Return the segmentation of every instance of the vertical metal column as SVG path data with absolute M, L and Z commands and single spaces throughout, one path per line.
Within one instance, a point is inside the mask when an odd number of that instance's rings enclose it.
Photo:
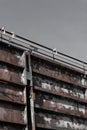
M 26 60 L 27 64 L 27 80 L 29 81 L 28 84 L 29 89 L 27 90 L 31 92 L 28 92 L 27 97 L 28 95 L 27 100 L 30 100 L 29 103 L 30 101 L 29 105 L 31 106 L 29 106 L 31 118 L 31 129 L 34 130 L 35 130 L 35 121 L 34 108 L 34 98 L 33 87 L 32 74 L 31 60 L 30 52 L 28 52 L 27 55 L 27 60 L 26 58 L 27 62 Z

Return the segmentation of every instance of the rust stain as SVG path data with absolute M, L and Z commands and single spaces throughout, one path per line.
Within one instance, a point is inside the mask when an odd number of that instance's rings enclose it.
M 2 45 L 0 47 L 0 129 L 3 130 L 28 130 L 28 125 L 32 126 L 32 130 L 43 129 L 41 128 L 48 129 L 64 129 L 64 128 L 68 130 L 86 130 L 87 126 L 87 78 L 84 74 L 80 72 L 76 73 L 76 69 L 73 73 L 72 68 L 71 70 L 61 65 L 55 65 L 47 60 L 47 62 L 44 62 L 43 59 L 36 57 L 32 58 L 33 55 L 27 52 L 27 55 L 31 55 L 32 56 L 28 56 L 31 58 L 31 65 L 30 63 L 30 59 L 28 62 L 24 51 L 19 49 L 14 48 L 10 48 L 10 46 L 4 47 L 6 46 Z M 32 75 L 32 79 L 33 84 L 30 89 L 30 82 L 27 77 L 26 70 L 30 71 L 25 68 L 30 67 L 32 68 L 31 73 L 29 72 L 27 73 Z M 27 80 L 27 85 L 26 87 L 25 80 Z M 29 121 L 28 123 L 27 119 L 28 117 Z M 24 87 L 20 86 L 24 85 Z

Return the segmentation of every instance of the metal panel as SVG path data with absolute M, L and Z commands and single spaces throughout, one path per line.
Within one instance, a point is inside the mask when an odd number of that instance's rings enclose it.
M 15 69 L 10 68 L 5 65 L 0 65 L 0 79 L 5 81 L 9 81 L 10 83 L 10 81 L 15 83 L 22 84 L 23 84 L 22 81 L 22 73 L 14 70 Z
M 23 114 L 24 116 L 24 107 L 20 106 L 20 107 L 13 105 L 9 104 L 2 102 L 4 103 L 0 103 L 0 120 L 3 121 L 15 123 L 22 124 L 26 124 L 27 123 L 24 119 Z
M 61 80 L 63 80 L 67 82 L 75 83 L 83 85 L 85 84 L 86 86 L 86 79 L 83 79 L 85 78 L 81 76 L 83 75 L 79 75 L 72 73 L 68 70 L 66 70 L 63 68 L 58 67 L 54 66 L 52 68 L 52 66 L 49 62 L 47 63 L 44 61 L 36 60 L 35 62 L 35 60 L 31 62 L 34 62 L 32 63 L 33 69 L 33 71 L 35 71 L 39 73 L 39 72 L 48 76 L 51 77 Z M 37 62 L 38 61 L 38 65 Z
M 0 130 L 39 130 L 43 129 L 50 130 L 48 129 L 55 130 L 87 130 L 87 71 L 87 63 L 83 62 L 79 60 L 66 55 L 49 48 L 39 45 L 39 44 L 23 38 L 7 31 L 0 29 L 1 38 L 0 47 Z
M 27 110 L 26 87 L 26 78 L 25 73 L 26 69 L 25 60 L 25 52 L 23 50 L 10 46 L 9 46 L 4 43 L 0 43 L 0 129 L 3 130 L 27 130 Z
M 33 78 L 33 82 L 35 98 L 34 102 L 35 104 L 34 109 L 35 107 L 35 115 L 36 129 L 43 129 L 62 130 L 86 130 L 87 124 L 87 112 L 86 108 L 87 104 L 86 93 L 87 89 L 86 82 L 87 81 L 86 76 L 85 78 L 83 74 L 76 73 L 73 71 L 69 69 L 69 70 L 63 67 L 65 66 L 55 65 L 51 64 L 51 62 L 43 60 L 43 58 L 37 58 L 33 56 L 32 57 L 32 62 Z
M 36 113 L 36 117 L 37 127 L 49 129 L 50 127 L 50 129 L 61 130 L 86 130 L 87 125 L 87 121 L 82 121 L 84 120 L 78 119 L 78 120 L 72 117 L 71 118 L 69 117 L 58 115 L 52 115 L 45 113 L 46 114 L 40 113 Z
M 26 103 L 25 98 L 24 100 L 25 92 L 26 90 L 22 88 L 18 87 L 16 86 L 18 85 L 14 85 L 6 84 L 6 82 L 0 82 L 0 100 L 14 102 L 14 103 L 18 103 L 22 104 Z
M 25 65 L 24 61 L 23 57 L 24 58 L 23 52 L 20 50 L 16 48 L 11 47 L 3 43 L 0 43 L 0 61 L 15 65 L 16 66 L 24 67 L 24 63 Z

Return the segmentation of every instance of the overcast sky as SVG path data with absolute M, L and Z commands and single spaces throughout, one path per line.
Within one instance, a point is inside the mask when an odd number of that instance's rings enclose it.
M 71 56 L 78 58 L 87 62 L 87 0 L 0 0 L 0 27 L 5 26 L 7 30 L 14 32 L 17 34 L 34 41 L 49 47 L 51 48 L 55 48 L 56 47 L 58 51 L 62 52 Z

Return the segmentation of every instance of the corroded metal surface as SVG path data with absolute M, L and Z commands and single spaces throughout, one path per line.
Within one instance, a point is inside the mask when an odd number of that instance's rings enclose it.
M 26 82 L 25 73 L 25 55 L 24 51 L 17 48 L 0 43 L 0 130 L 25 130 L 27 127 L 27 110 L 26 93 L 26 85 L 25 80 Z
M 87 124 L 87 100 L 87 79 L 85 75 L 78 73 L 75 72 L 69 69 L 69 70 L 64 68 L 64 66 L 62 67 L 53 65 L 49 62 L 44 62 L 43 59 L 38 59 L 34 57 L 32 57 L 32 63 L 33 77 L 33 81 L 35 97 L 35 109 L 36 117 L 35 115 L 36 121 L 36 125 L 37 129 L 39 128 L 59 130 L 86 130 Z
M 36 70 L 36 72 L 39 72 L 43 74 L 43 73 L 48 76 L 53 77 L 57 79 L 62 79 L 67 82 L 75 83 L 83 85 L 87 85 L 86 81 L 87 83 L 87 80 L 82 76 L 84 75 L 79 75 L 81 74 L 78 75 L 70 72 L 70 71 L 63 69 L 65 68 L 61 69 L 62 68 L 58 67 L 53 66 L 52 68 L 52 65 L 48 63 L 41 61 L 43 62 L 39 61 L 38 62 L 37 64 L 37 60 L 35 61 L 36 60 L 32 61 L 33 63 L 32 62 L 33 70 Z
M 52 110 L 54 112 L 58 112 L 62 113 L 77 116 L 75 117 L 87 118 L 87 116 L 85 110 L 85 105 L 81 105 L 74 102 L 71 102 L 67 100 L 53 97 L 51 96 L 45 95 L 41 95 L 41 93 L 38 93 L 35 101 L 36 105 L 36 107 L 40 107 L 48 110 Z
M 74 99 L 74 98 L 80 100 L 80 99 L 87 100 L 86 95 L 87 91 L 86 93 L 86 90 L 81 89 L 72 85 L 65 83 L 53 80 L 51 80 L 45 77 L 35 75 L 33 78 L 34 82 L 34 84 L 35 88 L 45 90 L 43 91 L 48 91 L 50 93 L 59 94 L 60 95 L 64 95 L 68 97 L 68 96 Z
M 23 60 L 26 60 L 22 58 L 24 58 L 23 52 L 17 49 L 18 48 L 14 48 L 7 46 L 5 43 L 5 45 L 2 43 L 0 43 L 1 44 L 0 49 L 0 61 L 1 61 L 11 64 L 22 67 L 24 67 L 24 63 L 25 61 Z
M 87 121 L 82 121 L 84 120 L 78 119 L 78 120 L 72 117 L 71 118 L 69 117 L 59 115 L 57 116 L 58 115 L 53 115 L 40 113 L 36 113 L 36 118 L 37 126 L 44 128 L 44 127 L 47 128 L 58 129 L 59 130 L 59 128 L 63 130 L 64 129 L 65 130 L 65 128 L 69 130 L 76 130 L 74 129 L 79 130 L 86 130 L 87 125 Z
M 26 123 L 23 118 L 24 108 L 22 107 L 15 106 L 10 104 L 4 103 L 0 103 L 0 119 L 1 121 L 5 121 L 9 122 L 22 124 Z
M 22 73 L 19 71 L 17 71 L 4 65 L 0 65 L 0 78 L 1 80 L 10 81 L 15 83 L 22 84 Z
M 62 64 L 57 63 L 53 61 L 48 60 L 44 57 L 37 55 L 33 54 L 29 49 L 29 52 L 25 52 L 24 50 L 13 47 L 8 45 L 1 42 L 0 45 L 0 100 L 0 129 L 3 130 L 37 130 L 41 129 L 62 130 L 86 130 L 87 128 L 87 76 L 85 72 L 78 70 L 74 69 L 69 66 L 69 68 Z
M 0 99 L 7 101 L 16 102 L 20 103 L 24 103 L 25 102 L 24 99 L 24 95 L 25 97 L 24 92 L 25 90 L 22 88 L 18 88 L 17 85 L 12 85 L 14 86 L 7 84 L 5 83 L 7 82 L 0 82 Z

